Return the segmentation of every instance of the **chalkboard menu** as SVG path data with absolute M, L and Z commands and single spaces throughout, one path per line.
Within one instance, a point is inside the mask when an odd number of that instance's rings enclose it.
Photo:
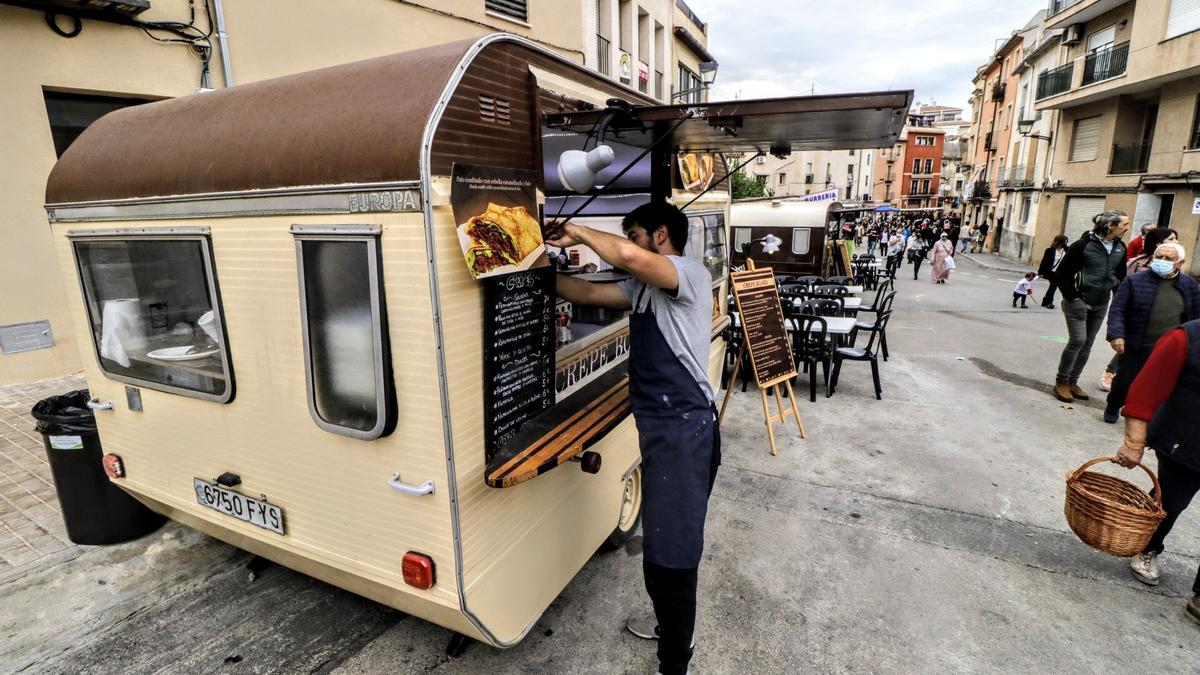
M 554 329 L 555 289 L 553 268 L 545 267 L 482 280 L 484 291 L 484 399 L 486 456 L 489 461 L 499 448 L 512 438 L 525 422 L 552 406 L 555 400 L 554 379 L 555 350 Z
M 771 267 L 731 273 L 734 296 L 757 384 L 761 389 L 793 377 L 796 373 L 777 288 Z

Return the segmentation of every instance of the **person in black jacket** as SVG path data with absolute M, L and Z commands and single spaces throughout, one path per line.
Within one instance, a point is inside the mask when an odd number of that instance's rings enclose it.
M 1069 241 L 1067 235 L 1061 234 L 1055 237 L 1050 247 L 1046 249 L 1038 269 L 1038 276 L 1047 280 L 1049 284 L 1041 303 L 1042 307 L 1054 310 L 1054 297 L 1057 287 L 1054 277 L 1055 271 L 1065 256 Z
M 1055 281 L 1063 295 L 1062 307 L 1067 326 L 1069 340 L 1061 355 L 1053 394 L 1061 401 L 1088 400 L 1090 396 L 1077 383 L 1087 363 L 1095 339 L 1104 321 L 1113 292 L 1125 277 L 1126 247 L 1122 240 L 1130 228 L 1130 218 L 1122 211 L 1107 211 L 1093 217 L 1094 228 L 1069 247 L 1055 274 Z
M 1117 422 L 1129 388 L 1146 363 L 1158 339 L 1169 331 L 1189 321 L 1200 318 L 1200 284 L 1181 272 L 1185 259 L 1185 249 L 1180 243 L 1160 244 L 1153 252 L 1150 268 L 1126 278 L 1118 288 L 1109 311 L 1107 337 L 1114 351 L 1122 357 L 1108 397 L 1104 420 L 1113 424 Z

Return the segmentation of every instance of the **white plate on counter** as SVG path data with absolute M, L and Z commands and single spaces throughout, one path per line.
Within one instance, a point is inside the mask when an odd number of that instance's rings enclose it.
M 145 356 L 156 360 L 172 362 L 179 361 L 189 361 L 203 359 L 218 354 L 220 350 L 218 347 L 214 347 L 200 351 L 190 352 L 194 347 L 190 345 L 162 348 L 148 352 Z

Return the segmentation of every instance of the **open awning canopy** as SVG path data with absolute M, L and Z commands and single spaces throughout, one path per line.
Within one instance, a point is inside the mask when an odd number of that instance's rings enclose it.
M 892 147 L 899 137 L 913 99 L 913 90 L 865 93 L 654 106 L 634 106 L 630 121 L 654 132 L 645 136 L 648 143 L 664 133 L 672 133 L 671 148 L 678 152 L 767 152 L 778 154 L 809 150 L 862 149 Z M 551 127 L 589 133 L 605 119 L 606 110 L 551 114 L 546 121 Z M 612 127 L 617 133 L 634 128 L 628 123 Z

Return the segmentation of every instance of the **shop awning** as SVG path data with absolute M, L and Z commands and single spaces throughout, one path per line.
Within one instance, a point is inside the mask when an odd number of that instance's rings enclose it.
M 654 106 L 634 106 L 633 111 L 637 122 L 659 134 L 668 132 L 674 124 L 691 115 L 676 128 L 670 144 L 678 152 L 766 152 L 879 148 L 893 146 L 904 126 L 913 97 L 913 90 L 865 93 Z M 604 118 L 606 111 L 588 111 L 547 116 L 547 125 L 588 133 Z

